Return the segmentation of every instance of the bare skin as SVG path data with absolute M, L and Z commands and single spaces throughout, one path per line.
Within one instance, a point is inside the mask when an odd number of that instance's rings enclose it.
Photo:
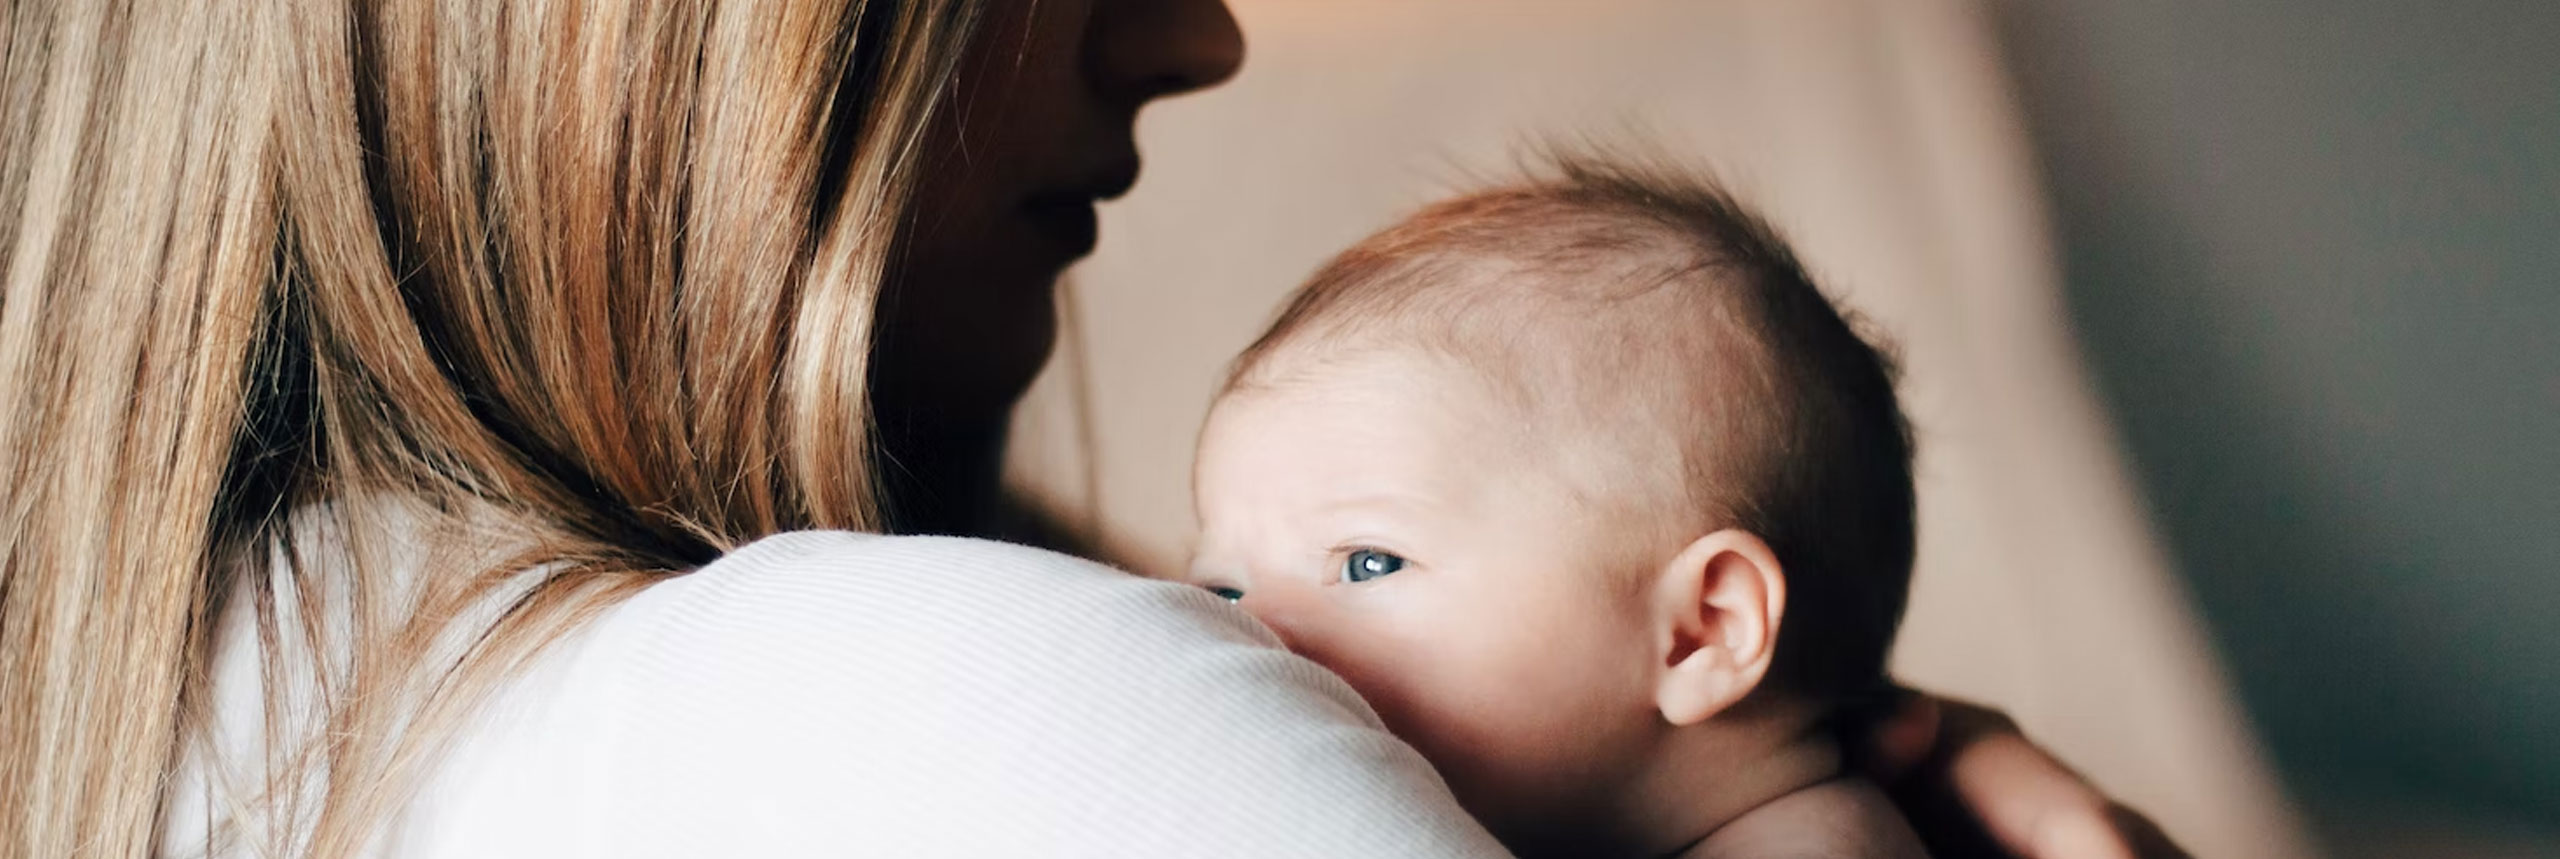
M 1833 778 L 1784 794 L 1733 819 L 1678 856 L 1682 859 L 1776 859 L 1780 857 L 1890 857 L 1894 859 L 1923 859 L 1909 848 L 1918 838 L 1882 790 L 1860 777 Z
M 1229 11 L 1217 0 L 1010 0 L 991 3 L 977 48 L 959 71 L 957 101 L 939 117 L 918 198 L 918 210 L 885 290 L 871 380 L 896 528 L 909 533 L 982 534 L 992 532 L 1001 515 L 999 464 L 1010 410 L 1045 362 L 1055 339 L 1055 283 L 1066 266 L 1090 252 L 1096 238 L 1093 206 L 1126 193 L 1142 169 L 1133 131 L 1139 111 L 1153 100 L 1215 85 L 1234 74 L 1242 60 L 1243 42 Z
M 1337 350 L 1318 337 L 1273 361 L 1279 380 L 1230 392 L 1216 403 L 1201 439 L 1193 485 L 1202 527 L 1193 580 L 1227 592 L 1296 651 L 1338 673 L 1438 769 L 1460 803 L 1520 856 L 1661 856 L 1738 843 L 1746 855 L 1917 856 L 1919 842 L 1879 793 L 1854 791 L 1820 704 L 1762 684 L 1771 666 L 1788 587 L 1768 544 L 1737 528 L 1695 536 L 1688 516 L 1624 464 L 1668 459 L 1645 440 L 1669 437 L 1658 409 L 1603 408 L 1619 431 L 1562 432 L 1467 371 L 1422 350 Z

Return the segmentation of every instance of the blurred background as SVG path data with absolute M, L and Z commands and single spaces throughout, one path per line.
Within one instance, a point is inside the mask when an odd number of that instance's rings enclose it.
M 2560 539 L 2560 23 L 2560 2 L 2181 0 L 1232 0 L 1251 46 L 1244 73 L 1227 88 L 1154 108 L 1140 126 L 1148 174 L 1133 197 L 1105 209 L 1103 248 L 1073 275 L 1070 341 L 1021 414 L 1015 466 L 1019 481 L 1088 515 L 1146 572 L 1179 571 L 1193 529 L 1186 486 L 1192 438 L 1226 360 L 1256 334 L 1285 292 L 1335 249 L 1506 163 L 1516 144 L 1545 134 L 1639 140 L 1715 169 L 1794 238 L 1822 281 L 1901 340 L 1922 454 L 1922 553 L 1896 670 L 1913 683 L 2006 706 L 2038 737 L 2205 856 L 2560 856 Z

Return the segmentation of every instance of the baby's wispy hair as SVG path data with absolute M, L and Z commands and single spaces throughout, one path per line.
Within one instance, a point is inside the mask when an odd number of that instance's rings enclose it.
M 1916 540 L 1911 436 L 1894 390 L 1898 368 L 1857 317 L 1826 297 L 1779 232 L 1710 177 L 1661 157 L 1631 157 L 1550 145 L 1525 162 L 1517 176 L 1426 208 L 1334 257 L 1290 298 L 1268 331 L 1239 357 L 1228 378 L 1229 391 L 1284 382 L 1295 369 L 1366 349 L 1426 349 L 1469 367 L 1528 403 L 1684 404 L 1667 411 L 1682 439 L 1674 461 L 1648 465 L 1689 488 L 1701 529 L 1743 527 L 1770 544 L 1785 568 L 1791 593 L 1772 677 L 1776 687 L 1830 701 L 1862 694 L 1882 682 L 1885 659 L 1905 605 Z M 1607 386 L 1616 398 L 1574 400 L 1574 391 Z

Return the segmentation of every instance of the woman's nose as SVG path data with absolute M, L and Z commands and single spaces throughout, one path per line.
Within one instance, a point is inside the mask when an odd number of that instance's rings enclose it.
M 1094 81 L 1133 103 L 1210 87 L 1229 79 L 1240 67 L 1244 51 L 1242 36 L 1233 15 L 1222 0 L 1098 0 L 1087 42 Z

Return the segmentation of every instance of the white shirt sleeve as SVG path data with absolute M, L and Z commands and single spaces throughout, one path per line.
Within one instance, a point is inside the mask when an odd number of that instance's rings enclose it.
M 1326 670 L 1280 649 L 1266 629 L 1210 594 L 1038 550 L 976 540 L 801 533 L 772 537 L 641 594 L 544 659 L 447 748 L 447 760 L 387 844 L 402 856 L 964 856 L 1475 857 L 1504 855 L 1414 751 L 1390 736 L 1354 692 Z

